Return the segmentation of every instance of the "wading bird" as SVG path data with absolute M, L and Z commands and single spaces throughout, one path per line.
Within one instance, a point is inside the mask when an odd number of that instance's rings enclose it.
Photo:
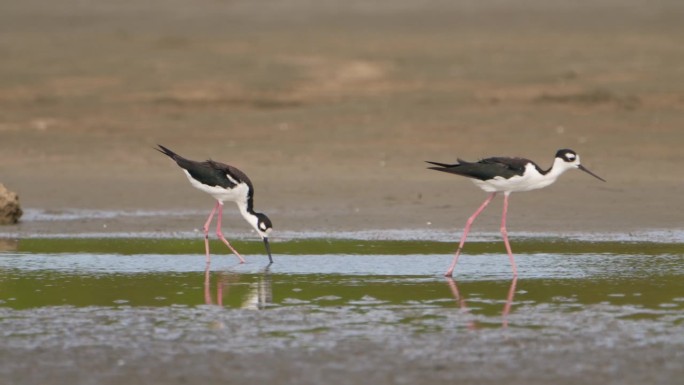
M 253 211 L 254 189 L 252 183 L 245 173 L 232 166 L 210 160 L 202 162 L 189 160 L 175 153 L 162 145 L 158 145 L 157 150 L 173 159 L 186 175 L 192 186 L 212 196 L 217 202 L 204 225 L 206 260 L 210 261 L 209 243 L 208 239 L 209 229 L 214 214 L 218 211 L 217 219 L 216 234 L 239 259 L 242 264 L 246 261 L 233 247 L 224 236 L 221 230 L 221 226 L 224 201 L 230 201 L 236 203 L 243 218 L 253 227 L 263 240 L 270 262 L 273 264 L 268 237 L 272 229 L 272 223 L 266 215 Z
M 506 226 L 506 220 L 508 205 L 508 199 L 511 192 L 528 191 L 545 187 L 554 183 L 559 176 L 568 170 L 577 168 L 605 182 L 605 180 L 590 171 L 580 164 L 580 158 L 575 151 L 568 149 L 562 149 L 557 151 L 552 167 L 546 170 L 541 169 L 538 165 L 528 159 L 512 157 L 494 157 L 483 159 L 477 162 L 468 162 L 461 159 L 455 164 L 448 164 L 426 161 L 438 167 L 428 167 L 431 169 L 468 177 L 481 189 L 491 194 L 467 221 L 459 245 L 452 262 L 444 276 L 451 277 L 473 222 L 499 192 L 504 192 L 504 200 L 502 217 L 500 229 L 512 267 L 513 275 L 517 277 L 517 269 L 509 242 Z

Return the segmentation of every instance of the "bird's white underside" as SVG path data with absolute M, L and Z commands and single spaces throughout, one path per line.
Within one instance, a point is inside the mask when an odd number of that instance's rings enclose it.
M 530 163 L 525 166 L 525 171 L 522 176 L 514 176 L 508 179 L 498 176 L 492 179 L 484 181 L 476 179 L 472 179 L 473 183 L 486 192 L 517 192 L 528 191 L 542 188 L 554 183 L 561 174 L 568 170 L 579 166 L 579 156 L 571 163 L 566 162 L 559 158 L 555 158 L 553 166 L 550 171 L 545 174 L 540 173 L 534 165 Z
M 239 205 L 242 203 L 246 204 L 249 188 L 246 183 L 236 183 L 236 185 L 233 189 L 227 190 L 225 188 L 218 186 L 211 186 L 205 185 L 192 178 L 188 171 L 183 170 L 192 186 L 210 195 L 220 202 L 222 203 L 228 201 L 235 202 Z

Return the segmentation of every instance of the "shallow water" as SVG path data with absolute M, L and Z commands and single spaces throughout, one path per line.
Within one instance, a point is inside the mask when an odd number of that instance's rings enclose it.
M 135 239 L 32 239 L 6 243 L 0 255 L 0 373 L 9 378 L 26 378 L 32 359 L 62 367 L 66 361 L 97 370 L 108 367 L 108 378 L 120 380 L 144 370 L 130 360 L 157 364 L 212 352 L 266 356 L 278 360 L 282 351 L 330 356 L 361 372 L 370 362 L 386 360 L 389 353 L 397 359 L 433 365 L 454 365 L 454 361 L 505 365 L 520 359 L 521 351 L 533 348 L 546 352 L 539 364 L 543 367 L 567 360 L 569 354 L 579 364 L 563 369 L 571 375 L 607 375 L 617 367 L 635 370 L 646 351 L 652 359 L 667 359 L 670 366 L 649 369 L 666 382 L 683 372 L 681 360 L 670 361 L 684 352 L 684 247 L 678 243 L 526 241 L 516 243 L 519 278 L 512 279 L 507 256 L 499 251 L 501 243 L 470 243 L 451 280 L 440 275 L 451 260 L 451 244 L 415 241 L 327 240 L 323 239 L 284 241 L 273 245 L 276 261 L 269 266 L 258 242 L 235 242 L 236 247 L 246 253 L 247 264 L 239 264 L 215 242 L 212 264 L 205 264 L 202 243 L 195 240 Z M 249 381 L 264 373 L 242 368 L 242 378 Z M 166 370 L 194 371 L 199 367 L 177 366 Z M 37 381 L 51 383 L 50 378 L 31 374 Z M 60 353 L 45 358 L 38 353 L 53 350 Z M 451 377 L 430 371 L 435 380 Z M 353 358 L 363 345 L 363 360 Z M 105 363 L 113 360 L 122 364 L 112 368 Z M 183 383 L 165 376 L 165 383 Z M 532 372 L 524 380 L 540 379 Z M 492 379 L 508 378 L 504 371 Z M 325 360 L 316 367 L 333 365 Z M 339 350 L 350 350 L 339 358 Z

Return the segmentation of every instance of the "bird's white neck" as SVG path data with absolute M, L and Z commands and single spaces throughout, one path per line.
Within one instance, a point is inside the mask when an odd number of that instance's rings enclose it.
M 258 218 L 254 213 L 250 211 L 247 201 L 238 201 L 236 203 L 243 218 L 259 233 L 258 224 Z
M 555 158 L 552 167 L 545 173 L 541 175 L 539 180 L 534 184 L 529 186 L 529 190 L 534 189 L 542 188 L 548 186 L 552 184 L 565 172 L 573 168 L 577 167 L 571 163 L 566 162 L 559 158 Z
M 546 174 L 546 176 L 554 181 L 561 175 L 565 172 L 578 166 L 575 163 L 579 164 L 579 156 L 576 161 L 577 162 L 569 163 L 560 158 L 555 158 L 552 166 L 550 170 Z

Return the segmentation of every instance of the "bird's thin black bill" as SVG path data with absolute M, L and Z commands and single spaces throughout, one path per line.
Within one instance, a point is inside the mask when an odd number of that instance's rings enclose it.
M 583 166 L 581 165 L 579 165 L 578 168 L 583 171 L 587 173 L 604 182 L 606 182 L 606 180 L 600 177 L 589 170 Z
M 271 254 L 270 245 L 268 241 L 268 238 L 263 238 L 263 239 L 265 246 L 269 259 L 270 263 L 273 263 L 273 260 Z

